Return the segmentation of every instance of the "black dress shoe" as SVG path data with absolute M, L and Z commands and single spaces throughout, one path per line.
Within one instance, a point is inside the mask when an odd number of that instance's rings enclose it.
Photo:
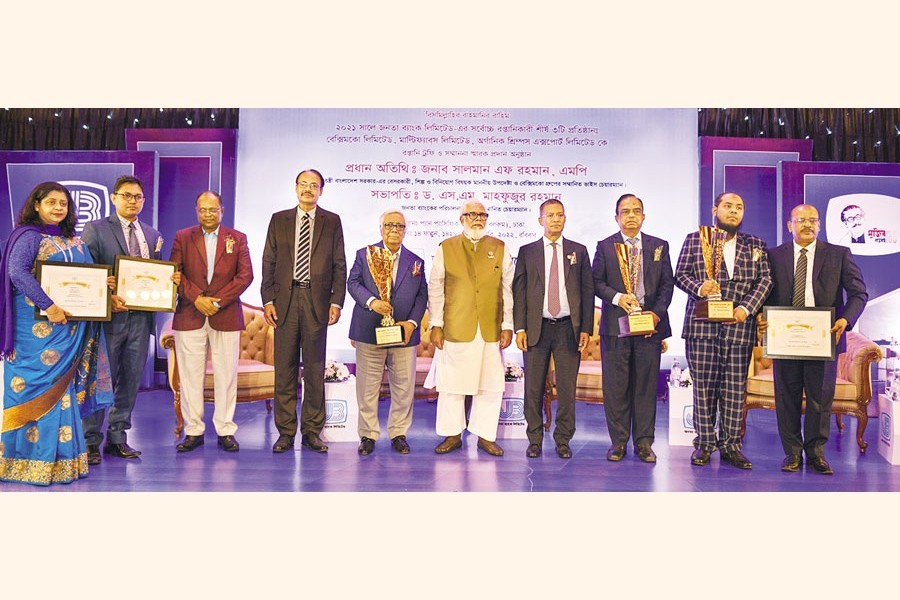
M 635 451 L 637 456 L 642 462 L 649 463 L 657 463 L 657 457 L 650 444 L 648 443 L 641 443 L 636 446 Z
M 140 456 L 141 452 L 131 448 L 128 444 L 123 442 L 118 444 L 108 443 L 103 447 L 103 453 L 109 455 L 121 458 L 132 459 Z
M 783 461 L 781 466 L 781 470 L 785 472 L 798 472 L 802 464 L 802 460 L 800 455 L 786 455 Z
M 691 455 L 691 465 L 703 466 L 708 465 L 710 461 L 711 452 L 707 449 L 703 448 L 697 448 Z
M 615 462 L 621 461 L 626 454 L 626 446 L 623 444 L 616 444 L 609 448 L 607 455 L 607 460 Z
M 435 453 L 440 454 L 445 454 L 460 448 L 462 447 L 461 433 L 456 435 L 447 437 L 439 444 L 435 448 Z
M 368 455 L 374 451 L 375 440 L 367 437 L 363 436 L 358 447 L 358 454 L 363 455 Z
M 310 449 L 318 453 L 326 453 L 328 450 L 328 446 L 322 441 L 317 433 L 307 433 L 302 436 L 301 445 Z
M 240 447 L 237 441 L 233 435 L 227 435 L 223 436 L 218 436 L 217 442 L 217 446 L 228 452 L 238 452 Z
M 177 452 L 189 452 L 203 445 L 204 443 L 204 439 L 202 435 L 186 435 L 182 442 L 177 445 L 176 448 Z
M 406 435 L 400 435 L 392 438 L 391 443 L 392 449 L 401 454 L 410 454 L 410 447 L 406 439 Z
M 722 460 L 735 467 L 741 469 L 752 469 L 752 463 L 744 456 L 740 450 L 727 451 L 723 450 L 721 453 Z
M 529 458 L 535 458 L 540 457 L 542 453 L 542 449 L 541 445 L 536 443 L 531 443 L 528 447 L 526 451 L 526 456 Z
M 557 444 L 556 448 L 559 458 L 566 459 L 570 459 L 572 456 L 571 450 L 568 444 L 563 443 L 561 444 Z
M 807 457 L 807 464 L 811 465 L 817 473 L 830 475 L 834 472 L 825 458 L 821 456 L 814 456 L 812 457 Z
M 290 435 L 281 434 L 273 446 L 273 453 L 283 453 L 293 448 L 294 446 L 294 437 Z
M 101 464 L 102 458 L 99 445 L 87 445 L 87 461 L 88 465 L 96 465 Z

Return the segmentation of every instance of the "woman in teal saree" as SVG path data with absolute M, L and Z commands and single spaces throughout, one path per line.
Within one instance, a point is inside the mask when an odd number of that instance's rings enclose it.
M 75 234 L 76 215 L 71 196 L 65 187 L 54 181 L 37 185 L 28 197 L 0 258 L 0 277 L 2 281 L 0 316 L 0 355 L 3 360 L 3 413 L 0 440 L 0 480 L 42 485 L 65 483 L 87 476 L 88 467 L 81 419 L 101 407 L 112 405 L 112 394 L 107 357 L 98 322 L 67 321 L 68 314 L 53 302 L 41 288 L 34 275 L 35 261 L 46 260 L 76 263 L 93 263 L 89 250 Z M 47 312 L 47 320 L 35 318 L 35 306 Z

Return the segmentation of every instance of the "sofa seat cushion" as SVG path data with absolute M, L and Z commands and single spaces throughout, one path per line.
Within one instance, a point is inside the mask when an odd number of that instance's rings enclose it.
M 271 397 L 274 389 L 274 366 L 256 360 L 241 358 L 238 362 L 238 375 L 237 379 L 238 401 L 256 399 L 263 397 Z M 212 362 L 207 362 L 204 385 L 204 398 L 211 401 L 214 394 L 214 380 Z
M 769 368 L 758 372 L 754 375 L 748 378 L 747 387 L 747 391 L 748 395 L 761 396 L 771 396 L 774 400 L 774 388 L 773 369 Z M 845 379 L 838 377 L 836 381 L 836 386 L 834 400 L 842 400 L 855 401 L 858 394 L 857 385 Z

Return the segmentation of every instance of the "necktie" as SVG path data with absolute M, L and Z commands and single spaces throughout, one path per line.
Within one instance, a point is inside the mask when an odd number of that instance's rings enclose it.
M 559 270 L 557 252 L 557 243 L 552 241 L 551 246 L 552 256 L 550 265 L 549 274 L 548 301 L 548 312 L 552 317 L 556 317 L 559 313 L 561 309 L 560 305 L 559 274 Z
M 636 251 L 633 267 L 637 273 L 637 286 L 634 293 L 640 304 L 643 305 L 645 297 L 642 269 L 642 265 L 640 249 L 637 238 L 628 238 L 627 241 Z
M 309 275 L 310 224 L 309 214 L 304 214 L 301 221 L 300 235 L 298 241 L 294 279 L 298 281 L 309 281 Z
M 135 229 L 135 225 L 132 221 L 128 226 L 128 242 L 129 256 L 134 257 L 140 258 L 142 256 L 138 240 L 136 234 Z
M 801 247 L 795 270 L 793 286 L 792 302 L 792 306 L 799 307 L 805 306 L 805 295 L 807 264 L 807 249 Z

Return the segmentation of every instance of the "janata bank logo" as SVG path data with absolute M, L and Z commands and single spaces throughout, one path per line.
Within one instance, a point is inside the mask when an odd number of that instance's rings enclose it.
M 891 439 L 892 427 L 891 418 L 888 413 L 882 412 L 880 415 L 879 420 L 881 424 L 881 438 L 882 442 L 889 446 L 891 445 Z
M 325 400 L 326 418 L 326 425 L 335 425 L 347 423 L 348 418 L 348 402 L 344 400 L 335 399 L 337 400 Z
M 80 234 L 87 222 L 109 216 L 109 192 L 107 186 L 85 181 L 59 181 L 70 191 L 77 213 L 76 233 Z
M 524 399 L 510 398 L 506 398 L 501 401 L 500 417 L 499 415 L 500 420 L 508 422 L 515 421 L 525 421 L 524 408 Z
M 682 421 L 684 430 L 694 430 L 693 415 L 693 405 L 686 405 L 683 408 Z

